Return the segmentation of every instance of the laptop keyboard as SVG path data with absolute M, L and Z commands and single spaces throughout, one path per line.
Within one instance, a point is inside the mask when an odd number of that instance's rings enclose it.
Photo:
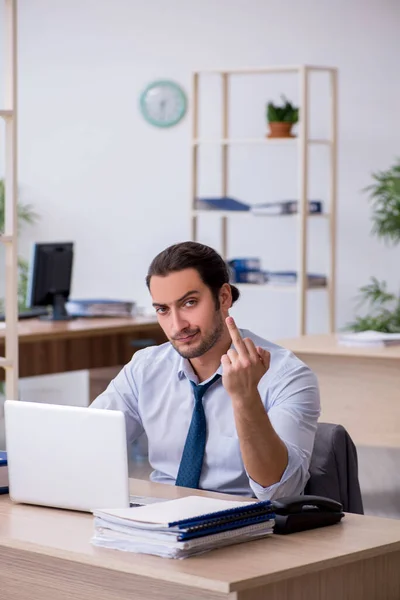
M 151 497 L 141 496 L 131 495 L 129 499 L 130 501 L 130 507 L 137 507 L 156 503 L 165 501 L 167 499 L 161 498 Z

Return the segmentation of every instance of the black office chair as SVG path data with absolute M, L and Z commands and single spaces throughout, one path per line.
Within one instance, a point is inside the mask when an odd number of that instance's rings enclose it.
M 358 477 L 358 460 L 356 448 L 349 434 L 343 426 L 329 423 L 318 423 L 310 466 L 310 477 L 303 493 L 307 494 L 328 497 L 341 503 L 345 512 L 360 514 L 364 514 L 361 492 Z

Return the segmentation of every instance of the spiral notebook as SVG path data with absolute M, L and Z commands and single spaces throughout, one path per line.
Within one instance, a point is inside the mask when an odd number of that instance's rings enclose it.
M 160 530 L 180 530 L 195 527 L 206 527 L 229 522 L 273 513 L 270 501 L 247 502 L 243 501 L 233 501 L 197 496 L 186 497 L 144 506 L 119 509 L 109 509 L 97 510 L 92 513 L 97 517 L 101 517 L 111 523 L 117 523 L 138 528 Z

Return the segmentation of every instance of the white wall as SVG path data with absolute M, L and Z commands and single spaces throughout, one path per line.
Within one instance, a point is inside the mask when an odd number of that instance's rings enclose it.
M 72 240 L 77 244 L 72 295 L 79 297 L 102 295 L 136 299 L 141 306 L 149 302 L 143 278 L 151 258 L 168 244 L 189 238 L 190 153 L 190 115 L 177 127 L 164 131 L 148 126 L 138 112 L 138 96 L 152 78 L 169 77 L 179 81 L 190 93 L 190 76 L 192 69 L 307 63 L 339 67 L 339 100 L 338 327 L 352 318 L 355 292 L 372 274 L 387 279 L 394 290 L 399 282 L 395 250 L 388 250 L 370 235 L 371 222 L 367 198 L 360 190 L 370 182 L 370 171 L 388 167 L 399 153 L 400 121 L 397 108 L 400 103 L 400 82 L 398 76 L 400 5 L 397 0 L 310 1 L 206 0 L 197 4 L 183 0 L 21 0 L 19 4 L 20 32 L 20 185 L 23 200 L 33 202 L 42 219 L 38 225 L 23 234 L 22 251 L 28 255 L 31 241 Z M 257 148 L 237 149 L 232 156 L 232 194 L 251 202 L 275 199 L 275 194 L 294 195 L 296 191 L 296 150 Z M 230 256 L 260 255 L 265 268 L 295 268 L 294 220 L 259 220 L 249 229 L 236 219 L 231 230 Z M 241 324 L 271 338 L 296 334 L 296 301 L 291 293 L 278 294 L 261 289 L 246 290 L 235 312 Z M 278 100 L 281 89 L 297 100 L 295 80 L 283 77 L 239 80 L 234 85 L 232 116 L 237 134 L 264 135 L 263 106 L 270 97 Z M 324 270 L 327 254 L 325 221 L 312 222 L 312 247 L 309 270 Z M 312 132 L 323 136 L 327 103 L 322 79 L 313 80 Z M 326 149 L 313 150 L 311 195 L 315 197 L 325 193 Z M 311 293 L 311 331 L 324 331 L 326 320 L 325 292 Z M 202 163 L 202 191 L 218 193 L 214 156 L 211 150 Z M 220 103 L 214 82 L 208 82 L 207 106 L 211 124 L 215 126 Z M 218 224 L 207 220 L 201 230 L 203 241 L 218 246 Z
M 88 405 L 89 393 L 89 381 L 87 371 L 79 371 L 72 373 L 66 373 L 53 375 L 49 375 L 44 377 L 29 377 L 21 379 L 19 389 L 19 399 L 23 401 L 40 402 L 62 405 L 82 406 L 84 407 Z M 4 398 L 0 394 L 0 450 L 5 449 Z

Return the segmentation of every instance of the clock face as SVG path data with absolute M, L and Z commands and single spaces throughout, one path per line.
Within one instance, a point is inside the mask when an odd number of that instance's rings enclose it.
M 171 81 L 157 81 L 150 84 L 143 92 L 140 99 L 140 104 L 142 113 L 146 120 L 151 124 L 158 127 L 169 127 L 175 125 L 182 119 L 185 114 L 187 106 L 187 101 L 185 93 L 180 86 Z

